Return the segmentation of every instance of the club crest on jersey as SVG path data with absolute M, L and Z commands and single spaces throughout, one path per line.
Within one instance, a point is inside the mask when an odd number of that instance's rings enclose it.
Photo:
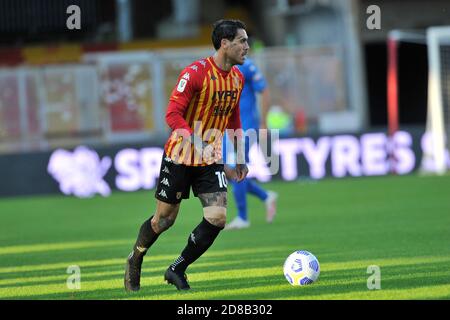
M 233 83 L 235 87 L 239 87 L 239 82 L 240 84 L 239 78 L 237 76 L 233 76 Z

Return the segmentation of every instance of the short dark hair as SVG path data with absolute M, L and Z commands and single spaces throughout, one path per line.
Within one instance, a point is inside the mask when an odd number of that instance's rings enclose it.
M 216 50 L 220 49 L 222 39 L 227 39 L 231 41 L 236 37 L 237 31 L 239 29 L 246 29 L 245 25 L 242 21 L 238 20 L 226 20 L 222 19 L 217 21 L 213 24 L 212 38 L 212 42 Z

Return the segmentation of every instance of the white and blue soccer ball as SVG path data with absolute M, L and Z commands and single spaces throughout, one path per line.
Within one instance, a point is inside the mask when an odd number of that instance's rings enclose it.
M 311 253 L 307 251 L 303 250 L 298 250 L 289 255 L 285 261 L 283 269 L 285 277 L 290 284 L 296 286 L 301 286 L 311 284 L 317 280 L 319 276 L 320 272 L 320 267 L 318 259 Z

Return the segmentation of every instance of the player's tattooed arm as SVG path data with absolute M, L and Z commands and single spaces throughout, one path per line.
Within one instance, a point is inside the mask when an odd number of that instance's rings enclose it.
M 227 207 L 227 193 L 225 192 L 215 192 L 213 193 L 209 193 L 199 194 L 198 196 L 201 202 L 203 207 L 215 206 L 226 207 Z

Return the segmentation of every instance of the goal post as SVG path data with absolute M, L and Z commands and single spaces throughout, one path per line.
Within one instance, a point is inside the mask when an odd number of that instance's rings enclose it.
M 450 26 L 444 27 L 431 27 L 427 29 L 427 44 L 429 72 L 428 77 L 428 98 L 426 134 L 430 136 L 431 149 L 431 155 L 424 150 L 421 169 L 424 172 L 433 172 L 437 174 L 444 174 L 447 170 L 447 161 L 446 157 L 447 149 L 446 141 L 448 140 L 450 129 L 449 109 L 450 105 L 450 98 L 449 94 L 450 90 L 450 53 Z
M 396 168 L 397 163 L 395 156 L 393 141 L 393 137 L 399 129 L 399 73 L 399 48 L 401 43 L 409 43 L 426 44 L 426 37 L 424 31 L 412 30 L 391 30 L 387 36 L 387 99 L 387 115 L 388 135 L 391 142 L 389 145 L 388 155 L 390 166 L 390 172 L 395 175 L 397 171 Z
M 421 173 L 444 174 L 450 165 L 448 157 L 448 143 L 450 136 L 450 26 L 429 27 L 426 32 L 414 30 L 393 30 L 389 32 L 387 41 L 388 57 L 387 88 L 388 134 L 392 137 L 399 128 L 398 55 L 398 48 L 400 43 L 414 43 L 427 45 L 428 67 L 428 86 L 425 138 L 422 142 L 423 155 L 421 161 L 420 169 Z M 390 152 L 391 172 L 395 174 L 395 159 Z

